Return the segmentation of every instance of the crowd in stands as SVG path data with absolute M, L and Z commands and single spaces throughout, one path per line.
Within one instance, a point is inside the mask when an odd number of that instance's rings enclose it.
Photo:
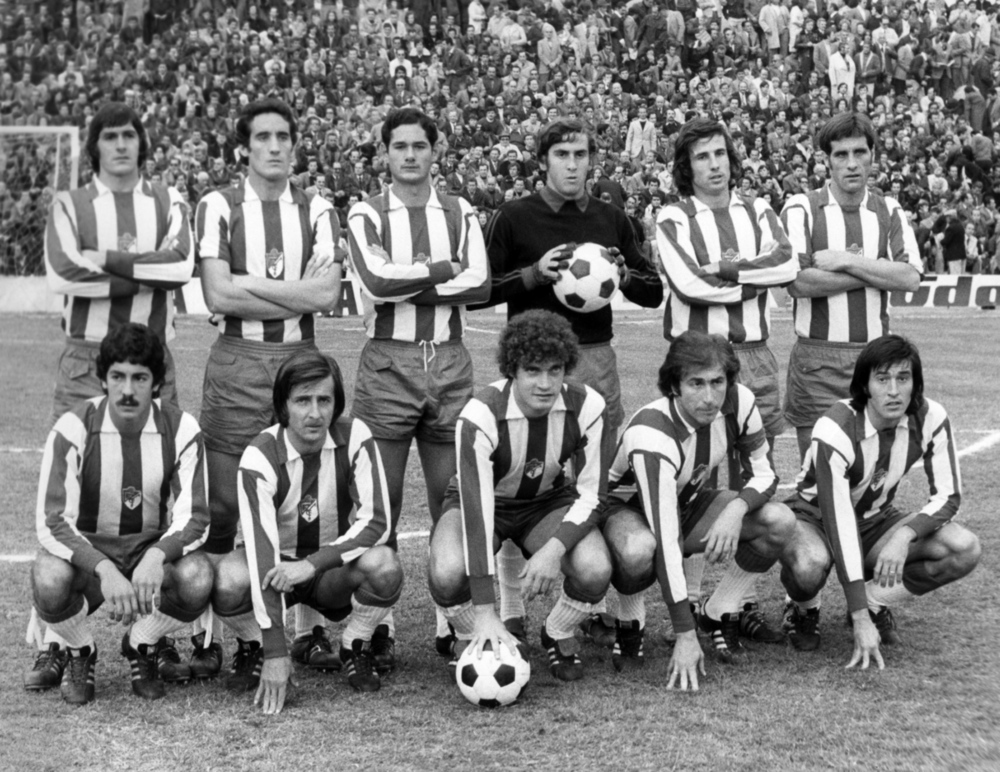
M 558 114 L 578 116 L 593 131 L 598 146 L 591 191 L 624 207 L 649 250 L 658 208 L 676 198 L 671 172 L 673 136 L 687 119 L 705 114 L 724 122 L 744 155 L 738 190 L 767 198 L 777 212 L 789 195 L 822 185 L 829 172 L 813 139 L 818 126 L 835 113 L 853 110 L 869 113 L 880 132 L 871 185 L 898 199 L 911 216 L 928 272 L 995 272 L 999 270 L 1000 128 L 1000 5 L 960 0 L 579 0 L 267 0 L 258 4 L 241 0 L 45 0 L 5 3 L 0 22 L 0 126 L 86 125 L 100 102 L 121 99 L 141 113 L 154 150 L 145 165 L 148 177 L 176 187 L 194 205 L 203 193 L 243 179 L 233 132 L 240 106 L 261 96 L 278 96 L 295 106 L 301 133 L 294 170 L 297 183 L 331 199 L 344 217 L 352 203 L 380 192 L 388 179 L 378 131 L 388 110 L 415 103 L 436 118 L 447 148 L 433 172 L 437 189 L 466 197 L 480 211 L 483 223 L 504 200 L 532 193 L 543 179 L 534 152 L 534 133 Z M 0 148 L 0 263 L 5 274 L 42 272 L 32 239 L 41 240 L 53 171 L 48 151 L 8 141 Z

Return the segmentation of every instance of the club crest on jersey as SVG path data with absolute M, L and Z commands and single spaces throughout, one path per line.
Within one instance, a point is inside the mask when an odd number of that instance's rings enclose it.
M 298 507 L 299 517 L 309 524 L 317 519 L 319 513 L 317 500 L 314 497 L 306 495 L 300 501 Z
M 879 468 L 875 470 L 870 487 L 874 491 L 880 490 L 884 483 L 887 473 L 886 469 Z
M 419 264 L 424 265 L 428 264 L 431 260 L 430 256 L 429 256 L 422 252 L 421 252 L 413 257 L 413 264 Z
M 859 256 L 863 256 L 863 248 L 855 243 L 853 243 L 845 250 Z
M 118 239 L 118 251 L 130 253 L 136 251 L 136 237 L 128 233 L 122 233 Z
M 544 463 L 537 459 L 532 459 L 525 464 L 525 474 L 528 478 L 533 480 L 538 478 L 542 473 L 544 469 Z
M 133 486 L 127 486 L 122 489 L 122 500 L 125 506 L 130 510 L 134 510 L 142 503 L 142 492 Z
M 284 256 L 282 252 L 273 247 L 265 256 L 267 273 L 272 278 L 277 278 L 283 273 L 284 263 Z
M 733 248 L 729 248 L 721 255 L 722 261 L 737 262 L 740 258 L 739 253 Z

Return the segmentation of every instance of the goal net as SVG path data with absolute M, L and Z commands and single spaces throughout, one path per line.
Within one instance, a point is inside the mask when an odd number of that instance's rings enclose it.
M 73 126 L 49 127 L 7 127 L 0 127 L 0 275 L 29 276 L 44 274 L 44 230 L 53 192 L 77 187 L 79 176 L 80 145 L 79 130 Z

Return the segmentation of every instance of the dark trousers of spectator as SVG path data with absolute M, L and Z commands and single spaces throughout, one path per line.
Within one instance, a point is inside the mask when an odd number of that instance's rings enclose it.
M 896 96 L 900 96 L 904 94 L 906 90 L 906 83 L 905 79 L 893 78 L 892 81 L 892 85 L 893 91 Z

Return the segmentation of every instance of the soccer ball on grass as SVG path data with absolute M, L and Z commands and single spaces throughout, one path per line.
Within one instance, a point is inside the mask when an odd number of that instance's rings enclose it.
M 484 646 L 481 658 L 477 656 L 472 646 L 468 646 L 459 658 L 456 669 L 456 682 L 463 696 L 474 705 L 492 708 L 509 705 L 517 699 L 527 684 L 530 676 L 530 665 L 515 648 L 512 652 L 506 645 L 499 645 L 499 657 L 493 652 L 491 644 L 487 642 Z
M 569 258 L 567 268 L 561 269 L 558 281 L 552 286 L 558 300 L 569 309 L 583 313 L 593 312 L 609 304 L 618 291 L 620 279 L 618 266 L 608 249 L 596 243 L 589 242 L 578 245 Z

